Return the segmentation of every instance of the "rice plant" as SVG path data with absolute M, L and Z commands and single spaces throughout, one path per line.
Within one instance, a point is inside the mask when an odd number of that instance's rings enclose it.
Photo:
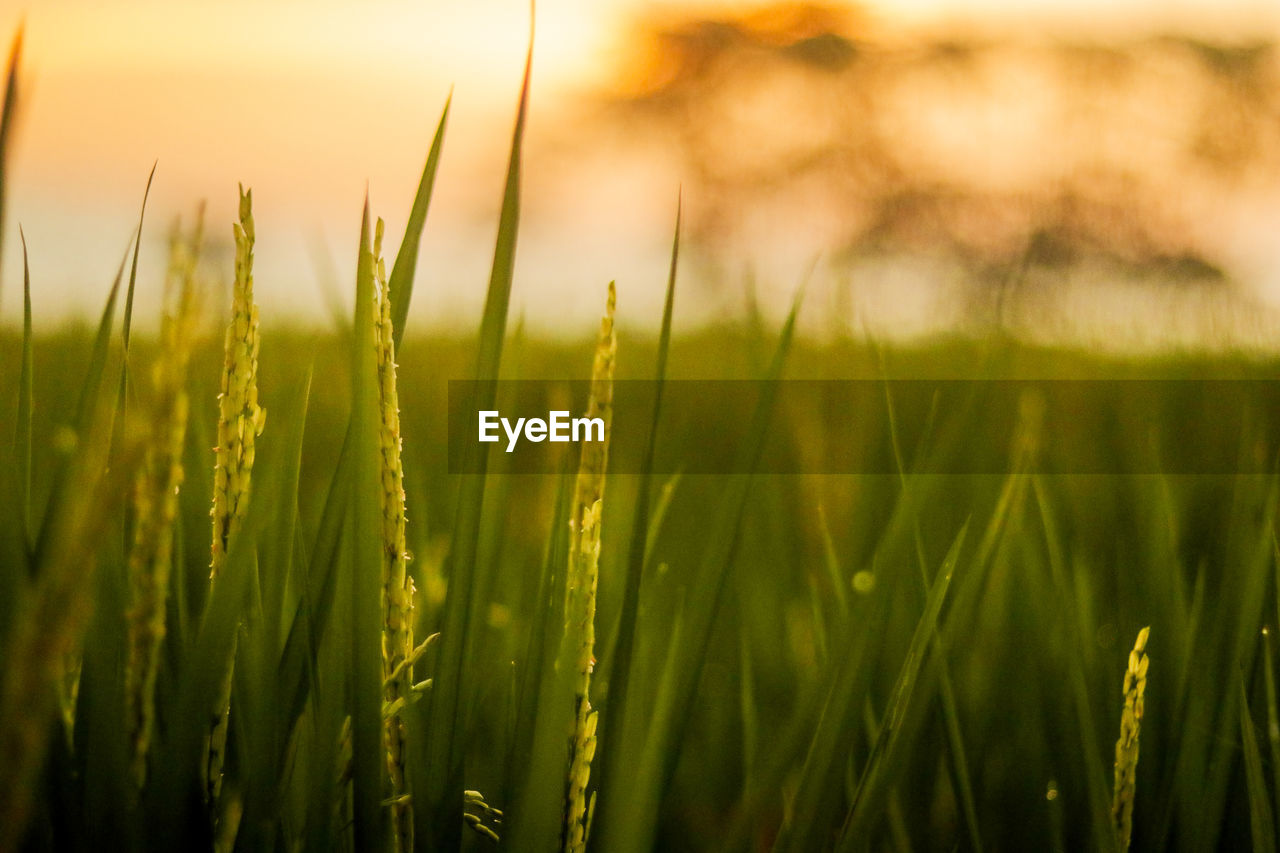
M 682 329 L 675 310 L 683 236 L 678 202 L 666 280 L 609 283 L 601 325 L 553 341 L 507 328 L 518 264 L 529 59 L 511 138 L 484 310 L 476 336 L 428 334 L 411 326 L 410 300 L 451 107 L 444 105 L 391 270 L 392 238 L 367 202 L 352 226 L 354 318 L 338 332 L 302 332 L 258 309 L 254 257 L 280 230 L 256 226 L 251 192 L 239 189 L 228 317 L 210 318 L 201 226 L 174 233 L 164 280 L 138 275 L 149 185 L 93 329 L 41 330 L 42 264 L 23 239 L 23 318 L 0 324 L 0 546 L 0 851 L 71 850 L 769 850 L 1275 849 L 1280 748 L 1271 627 L 1280 616 L 1276 527 L 1280 479 L 1267 461 L 1273 427 L 1264 386 L 1241 424 L 1192 423 L 1188 412 L 1226 410 L 1195 383 L 1137 384 L 1115 412 L 1077 408 L 1068 420 L 1031 392 L 1014 397 L 1008 431 L 997 430 L 998 382 L 940 387 L 921 408 L 898 379 L 953 378 L 1270 379 L 1275 361 L 1196 355 L 1173 361 L 1118 359 L 976 338 L 911 344 L 804 336 L 799 293 L 775 335 L 764 317 L 714 330 Z M 520 389 L 552 387 L 602 426 L 600 440 L 566 443 L 532 474 L 490 445 L 448 434 L 452 379 L 478 412 L 518 406 Z M 794 379 L 847 379 L 874 376 L 859 409 L 797 404 Z M 1237 467 L 1204 474 L 1161 473 L 1198 427 Z M 164 294 L 158 333 L 133 330 L 136 288 Z M 720 412 L 698 398 L 710 378 L 738 382 L 740 407 Z M 850 451 L 866 474 L 778 464 Z M 17 93 L 19 35 L 0 117 L 1 164 Z M 661 318 L 637 314 L 646 288 L 664 294 Z M 585 399 L 533 379 L 580 379 Z M 859 447 L 833 447 L 852 417 Z M 963 465 L 985 453 L 999 459 L 976 473 Z M 219 342 L 199 330 L 227 324 Z
M 163 354 L 152 368 L 153 401 L 147 428 L 147 449 L 133 484 L 132 511 L 133 534 L 127 557 L 130 596 L 127 614 L 128 632 L 125 671 L 126 724 L 131 745 L 131 777 L 139 789 L 146 781 L 148 757 L 155 723 L 154 700 L 161 648 L 167 627 L 167 611 L 173 556 L 173 535 L 184 472 L 182 458 L 190 406 L 184 383 L 191 351 L 197 294 L 195 278 L 203 231 L 202 213 L 191 235 L 184 235 L 176 225 L 170 240 L 170 263 L 165 285 L 165 310 L 160 333 Z

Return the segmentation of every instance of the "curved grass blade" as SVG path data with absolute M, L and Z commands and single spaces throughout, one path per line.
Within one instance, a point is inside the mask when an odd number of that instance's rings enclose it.
M 257 493 L 266 499 L 264 525 L 268 535 L 259 538 L 260 607 L 248 612 L 248 632 L 240 636 L 233 707 L 243 708 L 235 725 L 246 757 L 240 762 L 245 811 L 240 829 L 250 849 L 266 845 L 260 834 L 271 830 L 279 819 L 274 812 L 286 774 L 289 743 L 294 734 L 294 717 L 289 713 L 292 684 L 281 677 L 282 622 L 285 615 L 286 588 L 297 543 L 297 503 L 302 443 L 312 374 L 308 370 L 287 402 L 280 407 L 279 421 L 285 428 L 283 440 L 262 445 L 271 454 L 261 458 L 265 464 L 272 464 L 271 455 L 280 455 L 278 484 L 273 494 Z
M 738 544 L 740 531 L 751 483 L 763 452 L 773 412 L 776 392 L 791 347 L 803 294 L 802 289 L 796 296 L 783 327 L 747 435 L 740 470 L 747 473 L 737 475 L 727 490 L 728 498 L 722 506 L 722 513 L 711 533 L 704 558 L 691 584 L 686 618 L 691 645 L 686 650 L 684 677 L 677 692 L 679 712 L 676 719 L 685 720 L 689 718 L 715 619 Z M 680 734 L 666 755 L 662 789 L 668 786 L 678 758 Z
M 660 748 L 644 749 L 634 766 L 632 797 L 615 796 L 611 807 L 616 825 L 627 831 L 615 830 L 609 837 L 610 850 L 634 851 L 653 850 L 658 808 L 660 804 L 662 791 L 654 787 L 662 778 L 666 755 Z M 686 638 L 688 608 L 684 595 L 677 597 L 670 629 L 670 641 L 661 662 L 650 728 L 652 738 L 667 737 L 678 725 L 677 715 L 681 710 L 683 644 Z
M 541 654 L 538 678 L 531 685 L 528 731 L 519 733 L 519 748 L 528 750 L 521 758 L 521 772 L 510 809 L 512 817 L 502 836 L 514 849 L 551 850 L 562 847 L 562 821 L 567 788 L 562 777 L 569 766 L 569 738 L 574 730 L 574 687 L 572 674 L 557 655 L 561 647 L 565 621 L 565 574 L 552 566 L 546 578 L 557 586 L 540 594 L 538 620 L 532 632 L 530 655 Z M 568 536 L 555 531 L 552 550 L 567 566 L 572 545 Z M 567 499 L 562 509 L 571 514 L 573 502 Z M 568 529 L 561 514 L 555 527 Z M 573 477 L 566 475 L 565 480 L 568 486 Z M 540 643 L 541 648 L 533 648 L 532 642 Z
M 120 262 L 97 328 L 90 360 L 77 405 L 74 426 L 75 436 L 82 441 L 89 433 L 102 390 L 103 378 L 110 356 L 110 338 L 128 251 L 126 246 L 126 251 Z M 50 546 L 51 520 L 56 517 L 62 503 L 66 500 L 68 488 L 68 462 L 64 461 L 54 473 L 53 485 L 48 504 L 38 530 L 33 551 L 33 564 L 38 562 Z M 113 422 L 117 411 L 113 408 L 111 414 Z
M 398 251 L 389 279 L 394 346 L 395 353 L 399 353 L 404 335 L 412 292 L 420 243 L 429 208 L 452 99 L 452 92 L 447 99 L 433 139 L 414 200 L 403 240 Z
M 552 526 L 544 553 L 534 600 L 536 605 L 519 679 L 515 702 L 516 712 L 508 757 L 503 802 L 514 802 L 523 795 L 519 783 L 528 778 L 529 763 L 532 759 L 537 727 L 536 719 L 542 689 L 553 666 L 557 647 L 557 631 L 563 624 L 565 586 L 556 568 L 568 565 L 569 527 L 558 520 L 567 517 L 574 480 L 569 462 L 571 454 L 565 454 L 552 516 Z
M 1273 541 L 1271 531 L 1244 524 L 1246 518 L 1274 518 L 1280 497 L 1274 479 L 1239 477 L 1234 481 L 1228 546 L 1231 550 L 1220 589 L 1223 601 L 1239 602 L 1206 627 L 1206 633 L 1215 640 L 1217 661 L 1214 665 L 1224 672 L 1232 668 L 1252 669 L 1256 649 L 1254 636 L 1263 618 L 1263 602 L 1272 573 Z M 1205 772 L 1196 780 L 1204 782 L 1197 788 L 1190 787 L 1190 776 L 1180 780 L 1185 787 L 1182 802 L 1197 809 L 1202 819 L 1193 830 L 1207 847 L 1222 844 L 1223 826 L 1231 799 L 1235 744 L 1228 739 L 1210 738 L 1201 742 Z M 1224 685 L 1222 698 L 1215 702 L 1202 694 L 1198 698 L 1204 703 L 1195 716 L 1214 719 L 1208 726 L 1222 730 L 1234 724 L 1237 712 L 1229 706 L 1236 698 L 1234 692 Z M 1186 725 L 1198 725 L 1194 715 Z
M 296 389 L 284 406 L 282 421 L 286 433 L 277 446 L 284 456 L 282 477 L 277 497 L 271 506 L 273 526 L 270 542 L 264 543 L 265 563 L 272 566 L 271 576 L 262 580 L 264 616 L 272 656 L 278 660 L 282 652 L 282 641 L 287 605 L 286 592 L 290 577 L 294 571 L 293 560 L 298 522 L 298 503 L 302 465 L 302 455 L 313 374 L 309 366 L 305 373 L 295 384 Z
M 124 552 L 126 547 L 123 515 L 121 511 L 108 532 L 93 583 L 95 610 L 84 639 L 80 679 L 74 718 L 75 770 L 79 782 L 86 834 L 104 848 L 128 849 L 131 845 L 125 841 L 133 831 L 133 815 L 127 805 L 134 794 L 131 787 L 120 783 L 127 778 L 129 758 L 125 736 L 123 668 L 125 664 L 124 640 L 127 635 Z
M 301 593 L 280 658 L 278 673 L 289 727 L 294 726 L 304 710 L 309 693 L 318 682 L 317 661 L 320 655 L 320 646 L 332 613 L 337 588 L 338 564 L 345 543 L 344 534 L 352 473 L 351 432 L 348 428 L 321 515 L 318 537 L 314 545 L 301 586 Z
M 22 545 L 30 561 L 31 539 L 30 535 L 32 470 L 31 448 L 32 438 L 33 361 L 32 316 L 30 277 L 27 248 L 24 233 L 20 225 L 19 230 L 23 255 L 23 336 L 14 453 L 18 469 L 19 523 L 22 535 Z
M 1066 552 L 1053 508 L 1050 504 L 1044 482 L 1038 474 L 1030 479 L 1045 540 L 1047 555 L 1056 595 L 1063 609 L 1067 635 L 1075 652 L 1066 656 L 1071 662 L 1068 677 L 1080 734 L 1086 772 L 1085 789 L 1094 844 L 1098 850 L 1110 850 L 1115 847 L 1110 818 L 1110 794 L 1107 782 L 1107 772 L 1099 756 L 1099 729 L 1095 715 L 1081 650 L 1087 647 L 1088 634 L 1081 623 L 1067 571 Z
M 940 687 L 943 720 L 948 743 L 952 779 L 957 791 L 972 850 L 976 853 L 982 853 L 983 849 L 978 823 L 976 805 L 950 671 L 945 648 L 941 636 L 935 631 L 933 637 L 934 649 L 938 656 Z M 901 499 L 912 516 L 912 530 L 916 557 L 923 587 L 927 594 L 930 582 L 914 492 L 909 482 L 900 442 L 895 409 L 888 379 L 888 373 L 882 349 L 876 347 L 877 360 L 883 379 L 891 445 L 901 491 Z
M 1262 633 L 1264 656 L 1264 681 L 1267 709 L 1267 729 L 1273 777 L 1273 795 L 1276 799 L 1273 805 L 1276 810 L 1273 814 L 1280 813 L 1280 708 L 1278 708 L 1277 695 L 1274 673 L 1274 658 L 1272 650 L 1272 632 L 1265 626 Z
M 18 106 L 18 81 L 24 38 L 24 24 L 20 24 L 12 41 L 7 64 L 4 101 L 0 117 L 0 259 L 3 259 L 3 236 L 5 232 L 5 219 L 8 191 L 8 167 L 9 153 Z
M 710 527 L 702 559 L 688 583 L 683 627 L 678 644 L 670 648 L 670 681 L 660 692 L 638 755 L 624 751 L 613 759 L 635 767 L 628 798 L 614 798 L 608 810 L 597 815 L 611 850 L 636 851 L 651 849 L 661 802 L 673 779 L 687 727 L 681 724 L 691 718 L 716 619 L 740 540 L 740 531 L 754 474 L 764 449 L 775 401 L 776 389 L 791 346 L 803 290 L 796 297 L 784 325 L 749 426 L 737 470 L 743 472 L 730 476 L 716 519 Z
M 867 839 L 872 821 L 880 815 L 880 807 L 889 793 L 895 769 L 901 766 L 897 753 L 904 734 L 903 723 L 913 697 L 923 686 L 919 683 L 921 670 L 927 652 L 936 635 L 939 618 L 967 532 L 967 522 L 957 535 L 929 591 L 924 611 L 918 621 L 875 740 L 854 793 L 842 833 L 841 850 L 852 850 Z M 935 653 L 941 648 L 934 644 Z
M 145 214 L 149 194 L 158 164 L 158 159 L 153 164 L 146 183 L 136 231 L 137 238 L 134 243 L 134 249 L 130 268 L 123 319 L 123 343 L 126 357 L 129 349 L 131 338 L 131 327 L 138 265 Z M 126 377 L 122 379 L 122 395 L 127 379 L 127 363 L 126 365 Z
M 464 469 L 479 472 L 462 477 L 449 561 L 449 589 L 442 620 L 440 648 L 430 701 L 428 727 L 423 754 L 429 786 L 415 811 L 415 834 L 429 850 L 453 850 L 460 846 L 463 804 L 463 748 L 467 725 L 461 712 L 468 702 L 469 688 L 464 657 L 470 641 L 469 617 L 473 610 L 473 582 L 482 521 L 488 446 L 481 450 L 473 444 L 475 457 Z M 520 209 L 521 158 L 528 103 L 533 44 L 532 26 L 504 190 L 495 251 L 480 332 L 476 376 L 479 386 L 478 409 L 493 409 L 510 300 Z
M 121 454 L 117 465 L 108 468 L 110 439 L 115 412 L 108 399 L 99 398 L 67 471 L 67 496 L 49 517 L 50 541 L 31 583 L 23 588 L 3 647 L 6 661 L 15 662 L 0 674 L 0 788 L 0 852 L 17 847 L 32 803 L 56 704 L 55 680 L 61 675 L 63 658 L 78 647 L 92 612 L 96 548 L 128 491 L 125 485 L 138 453 Z
M 621 735 L 624 731 L 639 609 L 639 599 L 650 529 L 650 497 L 653 484 L 652 471 L 656 448 L 671 335 L 675 289 L 678 265 L 682 207 L 678 199 L 669 271 L 658 347 L 653 408 L 635 503 L 619 624 L 611 671 L 608 680 L 607 699 L 601 709 L 598 741 L 605 745 L 612 729 Z M 609 748 L 600 749 L 596 807 L 603 815 L 610 791 L 621 787 L 624 769 Z M 593 849 L 603 849 L 604 821 L 591 844 Z
M 1253 722 L 1249 714 L 1248 698 L 1242 671 L 1237 676 L 1239 719 L 1242 741 L 1253 850 L 1259 853 L 1274 853 L 1276 849 L 1275 826 L 1265 779 L 1261 754 Z

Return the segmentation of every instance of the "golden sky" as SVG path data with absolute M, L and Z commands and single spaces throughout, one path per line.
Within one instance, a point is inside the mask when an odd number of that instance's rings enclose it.
M 25 20 L 24 107 L 13 158 L 0 321 L 12 319 L 20 271 L 15 224 L 22 222 L 30 246 L 38 312 L 47 317 L 94 314 L 132 228 L 147 171 L 160 161 L 144 241 L 143 288 L 157 289 L 165 227 L 171 217 L 207 199 L 210 234 L 227 236 L 239 180 L 254 187 L 257 210 L 260 296 L 265 311 L 284 310 L 322 316 L 313 247 L 327 244 L 345 289 L 365 187 L 394 235 L 402 226 L 439 111 L 452 89 L 453 114 L 425 242 L 416 309 L 440 317 L 472 312 L 482 297 L 529 20 L 528 4 L 514 0 L 371 0 L 182 0 L 44 0 L 22 3 L 0 0 L 0 33 Z M 536 318 L 541 306 L 583 305 L 577 315 L 589 324 L 607 279 L 636 280 L 643 311 L 655 304 L 680 174 L 669 164 L 657 162 L 609 176 L 587 169 L 527 182 L 531 206 L 545 214 L 522 229 L 516 302 Z M 636 13 L 689 5 L 636 0 L 543 0 L 538 4 L 533 91 L 526 168 L 536 174 L 540 155 L 568 131 L 560 124 L 574 100 L 602 82 L 627 45 Z M 1200 31 L 1253 29 L 1270 37 L 1280 31 L 1272 3 L 1061 0 L 1013 5 L 992 0 L 901 0 L 870 5 L 875 19 L 922 27 L 941 21 L 1052 21 L 1063 28 L 1123 28 L 1154 15 Z M 743 3 L 711 3 L 708 8 L 739 8 Z

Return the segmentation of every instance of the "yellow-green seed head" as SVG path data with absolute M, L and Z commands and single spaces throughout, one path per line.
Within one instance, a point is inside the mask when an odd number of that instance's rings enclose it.
M 214 491 L 211 511 L 212 531 L 210 578 L 215 581 L 221 571 L 233 536 L 237 533 L 247 513 L 256 449 L 256 437 L 264 431 L 266 411 L 259 404 L 257 377 L 259 350 L 259 313 L 254 301 L 253 254 L 256 233 L 252 211 L 252 191 L 239 187 L 239 221 L 232 225 L 235 255 L 231 316 L 224 337 L 224 360 L 218 404 L 217 446 L 215 450 Z M 219 798 L 229 722 L 232 665 L 229 661 L 220 688 L 217 707 L 212 710 L 213 720 L 207 735 L 203 772 L 206 798 L 211 804 Z
M 185 387 L 195 319 L 195 278 L 202 231 L 200 221 L 188 239 L 176 227 L 170 242 L 170 262 L 165 289 L 165 310 L 161 329 L 162 351 L 151 372 L 154 398 L 148 424 L 149 438 L 142 465 L 135 478 L 133 492 L 134 531 L 127 562 L 130 593 L 125 678 L 126 719 L 132 750 L 131 776 L 138 787 L 145 781 L 146 762 L 154 721 L 153 697 L 159 666 L 159 654 L 166 628 L 166 607 L 173 548 L 173 530 L 178 511 L 178 493 L 184 478 L 182 461 L 188 415 L 188 402 Z
M 265 410 L 259 405 L 257 375 L 259 351 L 258 308 L 254 302 L 253 255 L 255 231 L 252 209 L 252 193 L 240 187 L 239 222 L 232 224 L 235 247 L 235 271 L 231 318 L 224 337 L 224 358 L 219 405 L 212 516 L 211 578 L 216 578 L 222 567 L 231 538 L 239 528 L 246 512 L 250 493 L 253 463 L 256 455 L 255 440 L 265 425 Z
M 406 776 L 406 755 L 408 732 L 403 713 L 409 701 L 415 698 L 413 663 L 416 657 L 413 640 L 414 585 L 408 570 L 404 482 L 401 435 L 390 292 L 382 250 L 385 226 L 381 217 L 375 223 L 373 246 L 374 340 L 379 396 L 380 502 L 382 514 L 382 611 L 384 622 L 382 631 L 384 728 L 386 759 L 392 790 L 391 802 L 394 844 L 397 851 L 413 850 L 413 816 Z
M 1139 755 L 1139 734 L 1145 706 L 1145 693 L 1149 660 L 1144 651 L 1150 630 L 1148 625 L 1139 632 L 1133 649 L 1130 653 L 1123 681 L 1124 700 L 1119 738 L 1115 750 L 1115 776 L 1112 809 L 1112 819 L 1118 848 L 1122 853 L 1129 848 L 1132 831 L 1132 820 L 1136 783 L 1136 771 Z
M 601 323 L 593 361 L 591 388 L 586 417 L 603 419 L 604 441 L 584 443 L 575 487 L 568 569 L 566 581 L 565 633 L 558 666 L 569 667 L 575 694 L 575 721 L 570 743 L 562 833 L 563 849 L 568 853 L 581 853 L 585 850 L 589 817 L 588 790 L 591 764 L 595 753 L 597 716 L 590 703 L 590 684 L 594 663 L 594 625 L 599 567 L 601 524 L 609 441 L 611 433 L 616 346 L 614 323 L 616 292 L 613 282 L 609 284 L 606 311 Z

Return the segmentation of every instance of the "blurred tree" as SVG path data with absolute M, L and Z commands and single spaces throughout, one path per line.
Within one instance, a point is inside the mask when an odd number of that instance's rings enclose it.
M 949 31 L 923 35 L 885 32 L 859 7 L 784 2 L 739 14 L 644 19 L 633 55 L 624 57 L 601 103 L 603 119 L 625 127 L 636 144 L 667 146 L 675 154 L 696 199 L 690 235 L 708 247 L 735 253 L 793 229 L 819 230 L 839 258 L 923 254 L 956 263 L 981 280 L 1007 284 L 1030 266 L 1057 268 L 1087 264 L 1117 275 L 1156 275 L 1172 281 L 1221 281 L 1237 247 L 1221 213 L 1233 196 L 1273 184 L 1280 175 L 1280 90 L 1273 44 L 1218 45 L 1186 36 L 1135 37 L 1111 43 L 1072 41 L 1050 35 L 984 38 Z

